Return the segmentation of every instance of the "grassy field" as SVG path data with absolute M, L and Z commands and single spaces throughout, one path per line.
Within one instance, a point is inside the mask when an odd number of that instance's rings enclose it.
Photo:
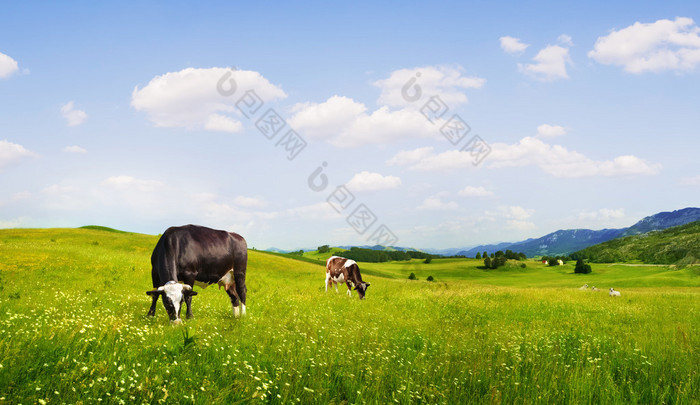
M 248 271 L 248 317 L 235 321 L 227 295 L 211 286 L 192 299 L 195 318 L 173 328 L 160 304 L 155 318 L 145 318 L 150 302 L 144 291 L 150 289 L 150 254 L 158 237 L 94 229 L 0 230 L 0 403 L 250 403 L 448 403 L 700 403 L 700 276 L 696 266 L 678 270 L 662 266 L 594 265 L 592 275 L 575 275 L 571 265 L 551 269 L 529 260 L 525 269 L 513 265 L 506 270 L 480 270 L 476 260 L 434 260 L 429 265 L 418 261 L 408 263 L 360 264 L 365 279 L 372 283 L 365 301 L 325 291 L 323 266 L 251 250 Z M 611 298 L 604 292 L 578 291 L 583 283 L 604 288 L 612 286 L 622 292 L 622 298 Z M 420 281 L 405 280 L 412 271 Z M 431 274 L 437 282 L 423 281 Z

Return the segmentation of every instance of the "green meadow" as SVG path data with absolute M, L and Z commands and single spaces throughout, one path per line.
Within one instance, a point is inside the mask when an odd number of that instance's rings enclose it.
M 700 268 L 596 263 L 590 275 L 573 274 L 573 263 L 551 268 L 532 260 L 483 271 L 480 261 L 467 259 L 434 259 L 429 265 L 422 262 L 359 263 L 364 279 L 372 283 L 365 300 L 324 289 L 326 254 L 307 254 L 304 261 L 257 251 L 249 251 L 247 318 L 233 319 L 229 297 L 213 285 L 193 298 L 194 319 L 172 327 L 160 302 L 154 319 L 145 316 L 150 304 L 150 255 L 158 236 L 93 229 L 0 230 L 0 404 L 107 403 L 123 404 L 352 403 L 384 404 L 543 403 L 700 404 Z M 623 294 L 611 299 L 605 290 L 612 286 Z M 598 292 L 578 290 L 585 283 L 602 289 Z M 406 280 L 413 271 L 419 280 Z

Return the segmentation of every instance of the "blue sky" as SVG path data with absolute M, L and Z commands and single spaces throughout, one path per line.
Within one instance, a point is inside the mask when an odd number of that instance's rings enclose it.
M 371 244 L 385 242 L 424 248 L 456 247 L 537 237 L 562 228 L 622 227 L 652 213 L 699 205 L 700 165 L 697 159 L 700 98 L 700 3 L 688 2 L 591 2 L 575 6 L 558 2 L 320 3 L 228 3 L 151 2 L 122 6 L 75 2 L 65 5 L 25 2 L 0 6 L 0 227 L 47 227 L 97 224 L 156 235 L 171 225 L 194 223 L 241 232 L 253 247 L 307 248 L 325 244 Z M 286 126 L 270 141 L 254 125 L 270 108 L 286 121 Z M 456 113 L 472 129 L 454 146 L 439 130 Z M 259 96 L 263 106 L 248 119 L 235 105 L 248 90 Z M 277 144 L 291 127 L 307 145 L 289 153 Z M 431 122 L 423 115 L 432 96 L 438 96 L 448 111 Z M 412 77 L 423 92 L 416 102 L 405 98 L 400 90 Z M 238 87 L 232 96 L 217 92 L 217 82 L 228 72 Z M 485 157 L 462 150 L 476 134 L 488 147 Z M 326 187 L 309 188 L 309 176 L 319 167 L 327 180 Z M 355 197 L 343 208 L 333 198 L 338 186 Z

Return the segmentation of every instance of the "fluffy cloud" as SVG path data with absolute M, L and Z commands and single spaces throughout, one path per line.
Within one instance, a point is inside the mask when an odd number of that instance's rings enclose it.
M 500 37 L 500 45 L 503 50 L 508 53 L 512 55 L 516 55 L 520 54 L 526 50 L 529 46 L 529 44 L 525 44 L 520 41 L 520 39 L 508 36 L 503 36 L 505 37 Z
M 537 127 L 537 137 L 555 137 L 565 135 L 567 132 L 566 128 L 556 125 L 543 124 Z
M 583 211 L 578 213 L 577 219 L 584 221 L 595 221 L 600 220 L 604 221 L 606 220 L 623 218 L 625 215 L 625 211 L 623 208 L 617 209 L 600 208 L 602 209 L 591 211 Z
M 63 149 L 64 152 L 73 153 L 87 153 L 87 150 L 79 146 L 75 145 L 73 146 L 68 146 L 64 148 Z
M 362 172 L 355 174 L 352 178 L 346 185 L 346 186 L 353 191 L 374 191 L 386 189 L 395 189 L 401 185 L 401 178 L 394 176 L 384 176 L 378 173 L 374 173 L 366 171 L 362 171 Z
M 367 113 L 367 107 L 363 104 L 346 97 L 333 96 L 323 103 L 307 103 L 295 106 L 296 113 L 288 121 L 291 127 L 303 134 L 312 138 L 325 140 L 337 147 L 346 148 L 370 144 L 385 145 L 408 139 L 423 138 L 439 138 L 439 124 L 432 124 L 419 112 L 411 109 L 391 110 L 385 106 L 378 109 L 371 113 Z
M 680 184 L 682 185 L 691 186 L 700 186 L 700 175 L 697 176 L 685 177 L 680 180 Z
M 232 201 L 235 205 L 248 208 L 263 208 L 267 206 L 267 202 L 261 198 L 238 196 Z
M 552 176 L 574 178 L 581 177 L 608 176 L 654 175 L 660 171 L 661 166 L 657 164 L 651 164 L 637 157 L 629 155 L 619 156 L 611 160 L 597 161 L 591 159 L 576 151 L 570 151 L 561 145 L 550 145 L 537 138 L 525 137 L 515 144 L 496 143 L 491 145 L 493 151 L 485 158 L 486 168 L 494 168 L 536 166 Z M 470 152 L 464 151 L 452 150 L 436 154 L 431 147 L 407 151 L 401 151 L 386 163 L 390 165 L 408 166 L 411 170 L 426 171 L 446 171 L 473 167 L 473 157 Z
M 165 189 L 165 184 L 159 181 L 139 179 L 126 175 L 120 175 L 107 178 L 101 184 L 112 187 L 116 189 L 127 190 L 142 192 L 151 192 Z
M 524 208 L 519 206 L 507 206 L 503 205 L 498 207 L 497 211 L 489 211 L 485 212 L 485 217 L 500 221 L 505 220 L 506 228 L 522 231 L 528 230 L 536 228 L 535 224 L 528 220 L 535 214 L 533 209 Z
M 674 20 L 662 19 L 652 23 L 642 23 L 638 22 L 625 28 L 612 32 L 608 35 L 597 39 L 593 49 L 588 53 L 589 57 L 602 64 L 621 66 L 629 73 L 658 72 L 666 70 L 685 71 L 694 69 L 700 65 L 700 29 L 691 18 L 678 17 Z
M 481 186 L 477 187 L 472 186 L 468 186 L 458 192 L 458 195 L 466 197 L 491 197 L 495 194 L 493 192 L 488 190 Z
M 68 125 L 69 127 L 81 125 L 89 117 L 84 111 L 75 109 L 74 106 L 74 101 L 71 101 L 63 105 L 62 105 L 60 110 L 63 117 L 66 119 Z
M 0 140 L 0 169 L 17 163 L 23 159 L 38 156 L 34 153 L 26 149 L 21 145 L 10 142 L 6 140 Z
M 13 74 L 18 71 L 18 65 L 17 61 L 12 58 L 11 57 L 0 52 L 0 79 L 9 77 Z
M 550 45 L 539 51 L 533 59 L 535 63 L 529 64 L 519 64 L 518 66 L 520 71 L 540 81 L 552 81 L 558 79 L 568 78 L 567 69 L 567 65 L 573 65 L 569 53 L 569 48 L 557 45 Z
M 614 176 L 637 175 L 653 175 L 658 173 L 661 165 L 648 163 L 642 159 L 629 155 L 618 156 L 611 160 L 597 161 L 591 159 L 576 151 L 570 151 L 561 145 L 550 145 L 537 138 L 525 137 L 515 144 L 492 144 L 492 153 L 488 156 L 489 168 L 528 166 L 537 166 L 547 173 L 556 177 L 569 177 Z
M 172 127 L 229 132 L 236 132 L 242 129 L 242 123 L 228 115 L 238 113 L 235 103 L 248 91 L 252 90 L 265 102 L 285 98 L 286 94 L 281 88 L 272 84 L 258 72 L 223 68 L 212 68 L 204 69 L 188 68 L 177 72 L 172 72 L 154 77 L 144 88 L 134 87 L 131 104 L 136 110 L 145 112 L 154 125 L 160 127 Z M 218 91 L 218 82 L 224 78 L 225 88 L 231 90 L 231 83 L 235 83 L 235 94 L 228 96 Z
M 419 210 L 434 211 L 449 211 L 458 209 L 458 203 L 451 201 L 446 202 L 442 200 L 440 196 L 432 196 L 425 199 L 422 204 L 418 208 Z
M 378 104 L 396 107 L 410 107 L 419 108 L 432 96 L 437 95 L 450 107 L 468 102 L 464 90 L 481 88 L 486 83 L 485 79 L 473 76 L 462 76 L 462 69 L 442 66 L 427 66 L 393 71 L 387 79 L 380 80 L 372 83 L 381 90 Z M 404 96 L 404 91 L 411 97 L 407 100 Z M 413 84 L 408 83 L 413 80 Z M 418 88 L 420 93 L 416 93 Z

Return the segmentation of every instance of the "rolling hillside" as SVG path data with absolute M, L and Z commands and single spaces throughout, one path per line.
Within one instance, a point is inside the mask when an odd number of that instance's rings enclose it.
M 572 257 L 587 259 L 595 263 L 604 263 L 634 261 L 639 261 L 650 264 L 675 264 L 684 265 L 700 263 L 700 220 L 688 224 L 657 231 L 623 237 L 592 246 L 574 253 Z
M 672 271 L 665 266 L 594 265 L 593 274 L 575 275 L 571 264 L 552 269 L 529 259 L 525 268 L 511 266 L 497 270 L 483 270 L 475 259 L 436 259 L 428 265 L 420 261 L 360 264 L 364 279 L 372 284 L 364 300 L 324 291 L 324 267 L 313 258 L 292 257 L 249 250 L 247 318 L 233 319 L 229 297 L 215 287 L 200 289 L 193 301 L 194 318 L 171 327 L 160 303 L 154 318 L 144 316 L 151 302 L 144 292 L 151 289 L 149 257 L 158 237 L 91 227 L 87 229 L 0 229 L 0 403 L 270 403 L 399 403 L 483 404 L 488 403 L 695 403 L 700 396 L 700 365 L 698 323 L 700 277 L 694 268 Z M 603 291 L 579 291 L 583 283 L 622 290 L 622 298 L 611 298 Z M 416 281 L 406 280 L 411 271 L 420 278 Z M 431 274 L 437 282 L 424 281 Z

